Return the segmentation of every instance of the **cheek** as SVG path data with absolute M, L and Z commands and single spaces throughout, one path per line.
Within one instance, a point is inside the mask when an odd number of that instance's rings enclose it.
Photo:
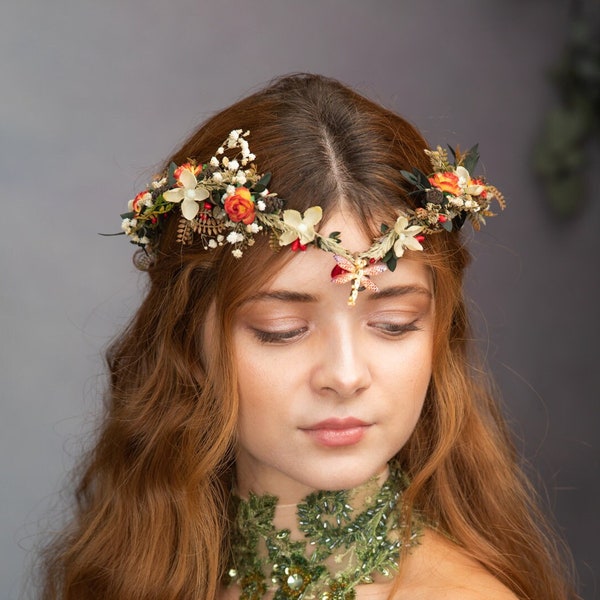
M 237 363 L 239 404 L 238 425 L 240 435 L 258 436 L 286 414 L 286 390 L 283 385 L 293 374 L 281 364 L 267 360 L 253 352 L 245 355 L 238 353 Z
M 430 383 L 432 372 L 432 358 L 433 348 L 432 337 L 428 335 L 426 339 L 422 338 L 413 344 L 407 344 L 391 361 L 389 355 L 386 360 L 386 373 L 381 375 L 388 381 L 393 382 L 391 385 L 398 412 L 402 414 L 407 428 L 413 429 L 419 418 Z

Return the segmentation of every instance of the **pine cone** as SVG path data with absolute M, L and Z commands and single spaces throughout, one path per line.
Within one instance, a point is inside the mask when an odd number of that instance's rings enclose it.
M 268 196 L 262 199 L 266 205 L 265 212 L 269 213 L 273 213 L 283 209 L 285 203 L 282 199 L 276 196 Z
M 430 189 L 426 191 L 425 198 L 426 202 L 440 205 L 444 197 L 442 191 L 438 189 Z

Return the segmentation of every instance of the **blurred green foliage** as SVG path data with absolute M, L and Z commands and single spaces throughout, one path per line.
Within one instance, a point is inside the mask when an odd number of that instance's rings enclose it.
M 586 201 L 586 171 L 589 166 L 589 145 L 600 137 L 600 2 L 596 0 L 582 1 L 572 3 L 572 12 L 566 44 L 562 55 L 550 74 L 550 81 L 558 92 L 559 102 L 546 117 L 541 134 L 534 148 L 534 169 L 541 179 L 553 211 L 561 217 L 571 217 L 578 213 Z

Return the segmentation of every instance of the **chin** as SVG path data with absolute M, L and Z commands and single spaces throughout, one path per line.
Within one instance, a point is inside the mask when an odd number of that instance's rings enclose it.
M 385 472 L 388 460 L 384 460 L 380 462 L 373 462 L 364 463 L 355 459 L 348 461 L 348 464 L 338 464 L 332 468 L 324 468 L 313 471 L 310 477 L 310 481 L 305 481 L 313 489 L 335 491 L 353 488 L 363 484 L 373 477 Z

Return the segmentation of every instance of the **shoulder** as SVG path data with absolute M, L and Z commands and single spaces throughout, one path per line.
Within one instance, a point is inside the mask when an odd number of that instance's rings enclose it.
M 400 575 L 402 584 L 394 600 L 404 600 L 409 598 L 413 600 L 517 600 L 516 596 L 477 561 L 466 555 L 458 546 L 434 531 L 427 529 L 422 535 L 420 544 L 405 558 Z

